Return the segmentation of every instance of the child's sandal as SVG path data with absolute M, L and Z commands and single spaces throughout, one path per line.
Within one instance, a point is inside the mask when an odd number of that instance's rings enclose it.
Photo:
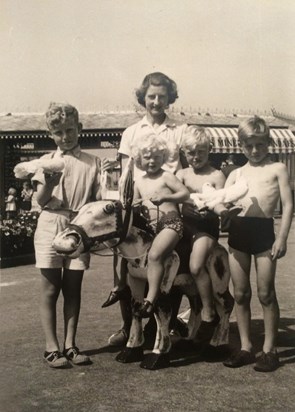
M 65 356 L 60 352 L 59 351 L 55 351 L 49 352 L 45 351 L 44 354 L 44 361 L 52 368 L 65 368 L 69 366 L 69 363 Z
M 75 365 L 83 365 L 90 364 L 91 362 L 90 358 L 87 355 L 80 353 L 79 349 L 75 346 L 68 349 L 64 349 L 63 353 L 65 357 Z

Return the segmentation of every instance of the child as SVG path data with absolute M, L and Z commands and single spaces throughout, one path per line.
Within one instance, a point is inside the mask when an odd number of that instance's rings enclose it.
M 214 330 L 220 319 L 215 310 L 213 299 L 212 286 L 210 276 L 204 269 L 205 264 L 219 237 L 219 217 L 212 211 L 199 212 L 191 201 L 184 203 L 182 211 L 185 231 L 192 237 L 192 249 L 189 264 L 191 273 L 195 280 L 200 296 L 202 303 L 202 311 L 201 313 L 202 321 L 197 333 L 196 340 L 201 342 L 210 341 L 212 337 Z M 187 187 L 190 193 L 201 193 L 204 183 L 209 184 L 215 189 L 220 189 L 224 186 L 225 178 L 222 172 L 212 167 L 209 163 L 209 154 L 211 146 L 210 137 L 205 129 L 194 126 L 189 126 L 182 142 L 182 148 L 190 167 L 177 172 L 177 176 L 182 183 Z
M 51 245 L 56 233 L 64 229 L 73 216 L 88 202 L 100 199 L 100 160 L 94 156 L 81 151 L 78 140 L 82 125 L 79 121 L 79 116 L 76 108 L 68 104 L 51 103 L 46 114 L 47 124 L 50 134 L 57 146 L 57 150 L 53 153 L 45 155 L 44 158 L 63 157 L 65 164 L 63 172 L 58 173 L 44 174 L 41 168 L 32 179 L 37 182 L 37 200 L 42 209 L 38 222 L 35 238 L 36 266 L 41 269 L 41 320 L 45 334 L 46 348 L 44 355 L 44 359 L 50 367 L 57 368 L 67 367 L 70 361 L 77 365 L 90 363 L 89 357 L 81 353 L 77 347 L 75 340 L 80 309 L 81 289 L 84 270 L 88 268 L 90 258 L 89 253 L 84 253 L 78 258 L 72 260 L 56 254 Z M 64 341 L 63 354 L 60 351 L 56 330 L 56 303 L 61 290 L 64 298 Z
M 6 219 L 9 220 L 15 218 L 16 214 L 17 207 L 16 206 L 17 196 L 17 192 L 15 188 L 11 187 L 8 191 L 8 195 L 5 200 L 6 206 L 5 211 L 6 209 Z
M 22 211 L 30 211 L 32 206 L 32 204 L 33 188 L 29 181 L 25 181 L 23 184 L 23 189 L 21 193 L 21 197 L 22 199 L 21 204 L 20 206 Z
M 250 329 L 251 313 L 250 309 L 251 293 L 250 278 L 251 256 L 254 256 L 256 271 L 258 297 L 263 309 L 264 319 L 265 335 L 262 355 L 257 358 L 254 368 L 256 371 L 265 372 L 273 371 L 279 367 L 279 360 L 275 345 L 278 330 L 279 316 L 279 309 L 275 289 L 276 260 L 286 255 L 287 245 L 287 239 L 291 223 L 293 210 L 291 191 L 286 166 L 279 162 L 272 162 L 268 154 L 268 148 L 270 142 L 269 128 L 263 119 L 256 116 L 243 121 L 240 125 L 238 131 L 239 140 L 243 151 L 248 161 L 243 167 L 232 172 L 227 181 L 226 186 L 233 184 L 240 176 L 246 179 L 249 189 L 245 196 L 238 201 L 243 207 L 242 213 L 231 220 L 228 242 L 229 246 L 229 261 L 234 289 L 235 307 L 237 320 L 241 342 L 241 349 L 226 361 L 224 362 L 225 366 L 235 368 L 255 362 L 255 358 L 250 337 Z M 279 199 L 281 199 L 283 209 L 280 229 L 275 237 L 273 214 Z
M 169 150 L 167 144 L 163 138 L 154 134 L 150 134 L 143 138 L 133 147 L 134 159 L 138 168 L 146 173 L 135 180 L 134 195 L 135 203 L 140 200 L 154 229 L 156 235 L 153 241 L 148 257 L 147 274 L 149 289 L 144 303 L 139 311 L 139 316 L 144 317 L 149 317 L 153 311 L 153 306 L 159 294 L 161 284 L 164 270 L 163 265 L 165 258 L 171 253 L 182 236 L 183 230 L 182 222 L 177 205 L 189 198 L 189 192 L 185 187 L 172 173 L 165 171 L 162 167 L 169 158 Z
M 163 169 L 168 170 L 173 173 L 183 167 L 187 166 L 185 159 L 181 155 L 180 147 L 183 135 L 187 126 L 183 124 L 179 125 L 169 118 L 166 112 L 170 104 L 174 103 L 178 97 L 177 83 L 166 75 L 160 72 L 154 72 L 146 75 L 136 93 L 137 102 L 145 109 L 146 115 L 136 123 L 128 127 L 123 133 L 118 153 L 121 160 L 122 169 L 124 169 L 128 159 L 132 154 L 132 145 L 136 144 L 141 141 L 143 136 L 152 133 L 162 138 L 168 143 L 174 146 L 174 155 L 163 165 Z M 126 284 L 127 268 L 125 259 L 121 259 L 120 263 L 121 267 L 114 272 L 118 273 L 115 285 L 103 307 L 108 306 L 120 300 L 121 309 L 123 320 L 123 325 L 121 329 L 109 337 L 109 345 L 118 346 L 125 344 L 128 338 L 131 323 L 130 308 L 130 293 L 126 288 Z M 110 159 L 106 159 L 102 166 L 106 169 L 113 166 L 114 162 Z M 135 179 L 139 175 L 143 175 L 143 171 L 135 167 L 134 174 Z

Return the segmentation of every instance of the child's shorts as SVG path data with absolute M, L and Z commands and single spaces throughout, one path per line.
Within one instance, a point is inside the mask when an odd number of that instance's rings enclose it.
M 60 210 L 48 210 L 44 209 L 40 214 L 34 240 L 35 249 L 36 265 L 37 268 L 48 269 L 64 268 L 74 270 L 85 270 L 89 268 L 90 256 L 89 252 L 81 254 L 77 259 L 72 259 L 57 254 L 53 248 L 52 243 L 57 233 L 65 229 L 67 224 L 69 223 L 72 212 Z
M 169 214 L 161 216 L 158 222 L 151 224 L 151 226 L 155 234 L 157 234 L 163 230 L 168 228 L 174 230 L 178 235 L 180 240 L 183 236 L 183 224 L 182 220 L 178 214 L 177 212 L 169 212 Z
M 275 240 L 274 224 L 274 220 L 271 218 L 243 217 L 238 216 L 231 219 L 228 241 L 229 246 L 239 251 L 249 254 L 253 254 L 253 255 L 261 253 L 271 249 Z
M 190 216 L 186 214 L 186 209 L 187 205 L 185 203 L 182 208 L 184 227 L 184 232 L 192 238 L 198 237 L 202 234 L 210 237 L 218 241 L 219 237 L 219 217 L 214 213 L 210 211 L 203 215 Z

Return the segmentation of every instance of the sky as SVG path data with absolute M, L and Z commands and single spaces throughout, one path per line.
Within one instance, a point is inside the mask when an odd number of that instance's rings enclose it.
M 0 49 L 1 53 L 0 76 L 0 113 L 33 112 L 45 112 L 50 101 L 65 101 L 76 105 L 81 112 L 93 112 L 105 110 L 125 110 L 133 107 L 136 102 L 134 92 L 146 74 L 156 71 L 163 72 L 176 81 L 180 97 L 173 106 L 195 111 L 226 112 L 269 111 L 272 106 L 280 112 L 295 116 L 295 1 L 289 0 L 81 0 L 0 0 Z

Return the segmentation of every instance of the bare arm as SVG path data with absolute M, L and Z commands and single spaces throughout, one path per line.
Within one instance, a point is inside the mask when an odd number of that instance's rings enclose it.
M 273 245 L 272 250 L 272 256 L 273 260 L 282 257 L 286 254 L 287 248 L 287 240 L 292 220 L 293 212 L 293 207 L 292 194 L 290 186 L 288 179 L 288 175 L 287 170 L 285 165 L 280 164 L 278 174 L 278 181 L 282 206 L 282 217 L 279 232 Z
M 141 199 L 141 194 L 137 183 L 135 181 L 134 186 L 134 190 L 133 203 L 136 204 L 143 199 Z
M 216 174 L 215 189 L 222 189 L 224 187 L 226 179 L 224 175 L 221 171 L 217 171 Z
M 92 185 L 92 191 L 91 200 L 101 200 L 102 197 L 101 192 L 102 194 L 101 179 L 101 171 L 102 165 L 101 167 L 102 162 L 101 162 L 100 158 L 96 157 L 96 171 L 95 178 Z
M 174 175 L 168 172 L 166 172 L 163 176 L 165 180 L 167 187 L 173 192 L 171 193 L 158 194 L 152 197 L 151 200 L 155 205 L 159 205 L 164 202 L 182 203 L 183 202 L 189 198 L 189 192 L 188 190 L 178 178 Z
M 236 182 L 237 170 L 235 170 L 231 172 L 225 182 L 225 188 L 232 185 Z
M 102 172 L 107 171 L 112 171 L 119 163 L 117 159 L 115 158 L 103 158 L 101 161 L 101 170 Z
M 177 171 L 176 176 L 181 183 L 184 184 L 184 173 L 183 169 L 179 169 L 181 170 Z
M 130 157 L 124 154 L 121 154 L 121 166 L 122 170 L 124 170 L 127 164 L 129 158 Z
M 54 187 L 59 183 L 62 173 L 58 173 L 46 174 L 44 173 L 45 184 L 38 182 L 37 184 L 36 199 L 38 203 L 41 207 L 44 207 L 48 202 L 51 198 Z

